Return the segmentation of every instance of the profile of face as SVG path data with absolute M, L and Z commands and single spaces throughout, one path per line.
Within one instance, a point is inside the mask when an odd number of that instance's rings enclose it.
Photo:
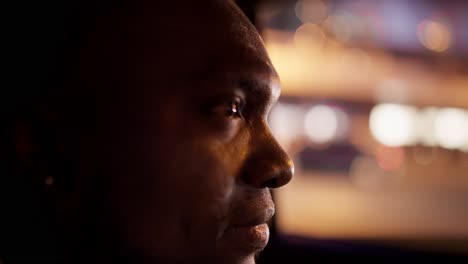
M 111 19 L 97 23 L 92 45 L 86 46 L 79 71 L 80 89 L 92 94 L 96 106 L 89 110 L 85 104 L 73 112 L 76 118 L 70 121 L 74 136 L 64 148 L 72 157 L 74 191 L 61 191 L 56 194 L 58 218 L 63 218 L 65 229 L 72 229 L 80 235 L 91 233 L 96 244 L 102 243 L 101 249 L 111 251 L 118 247 L 120 255 L 133 254 L 145 260 L 159 260 L 163 262 L 238 263 L 254 263 L 256 255 L 266 246 L 269 237 L 268 222 L 276 211 L 269 191 L 287 183 L 292 178 L 293 166 L 291 161 L 272 136 L 267 125 L 268 112 L 280 95 L 279 79 L 268 57 L 258 33 L 234 3 L 228 0 L 210 0 L 206 1 L 180 1 L 176 4 L 166 3 L 162 13 L 157 6 L 134 7 L 131 11 L 140 15 L 117 20 Z M 90 226 L 93 231 L 82 231 Z

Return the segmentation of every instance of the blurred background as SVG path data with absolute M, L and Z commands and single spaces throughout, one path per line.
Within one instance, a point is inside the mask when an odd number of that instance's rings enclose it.
M 286 261 L 293 263 L 308 263 L 314 260 L 332 260 L 338 256 L 413 257 L 421 258 L 448 257 L 468 257 L 468 29 L 468 1 L 402 0 L 237 0 L 239 4 L 261 32 L 272 61 L 282 80 L 282 97 L 269 116 L 270 126 L 277 139 L 295 161 L 296 175 L 289 185 L 273 192 L 277 208 L 270 245 L 260 257 L 259 262 Z

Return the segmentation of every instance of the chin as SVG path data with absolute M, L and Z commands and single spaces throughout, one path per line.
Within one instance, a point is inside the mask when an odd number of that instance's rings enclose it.
M 253 255 L 242 259 L 237 263 L 241 264 L 255 264 L 255 255 Z
M 255 262 L 257 254 L 252 254 L 247 256 L 229 257 L 224 258 L 226 259 L 220 260 L 216 263 L 231 264 L 255 264 Z

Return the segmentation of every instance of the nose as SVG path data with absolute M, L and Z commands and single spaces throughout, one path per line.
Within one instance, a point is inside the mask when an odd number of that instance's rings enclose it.
M 243 182 L 256 188 L 278 188 L 288 183 L 292 178 L 294 171 L 293 162 L 278 143 L 271 133 L 266 123 L 262 125 L 262 129 L 258 129 L 251 139 L 251 151 L 245 163 L 242 175 Z

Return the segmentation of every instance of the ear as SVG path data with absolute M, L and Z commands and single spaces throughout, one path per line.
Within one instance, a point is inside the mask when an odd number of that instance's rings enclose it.
M 8 117 L 8 124 L 4 123 L 7 136 L 0 140 L 7 140 L 8 148 L 6 159 L 8 167 L 7 173 L 0 175 L 1 181 L 0 186 L 2 190 L 1 194 L 0 208 L 2 212 L 0 219 L 0 242 L 2 249 L 7 249 L 3 253 L 6 261 L 21 256 L 27 256 L 31 259 L 46 259 L 55 255 L 60 245 L 55 243 L 55 222 L 56 201 L 63 197 L 62 193 L 57 191 L 61 189 L 51 178 L 54 174 L 51 170 L 54 166 L 48 152 L 43 147 L 48 144 L 42 141 L 46 134 L 45 126 L 28 111 L 24 109 L 22 113 L 14 115 Z
M 15 176 L 22 177 L 31 184 L 34 190 L 49 192 L 58 188 L 66 187 L 65 184 L 68 172 L 68 165 L 66 161 L 65 151 L 66 147 L 63 141 L 63 136 L 61 133 L 60 122 L 57 114 L 44 107 L 36 107 L 26 115 L 18 117 L 14 120 L 13 139 L 16 165 L 15 168 Z

